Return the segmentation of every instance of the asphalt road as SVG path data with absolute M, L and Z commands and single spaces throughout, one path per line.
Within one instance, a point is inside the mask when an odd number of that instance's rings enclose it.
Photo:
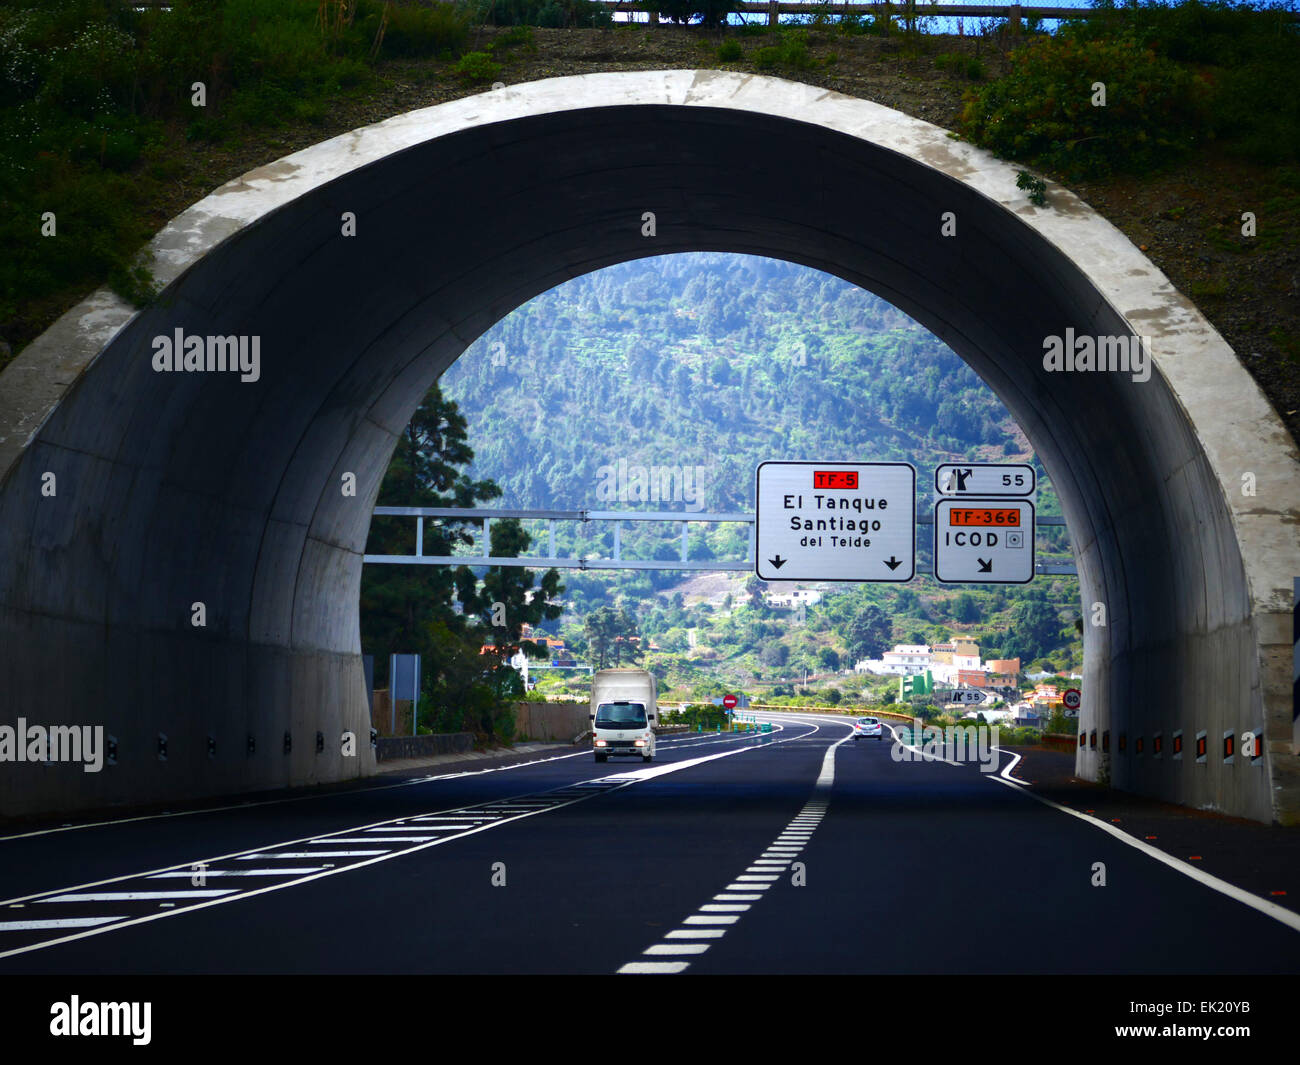
M 691 735 L 661 739 L 657 761 L 615 760 L 597 766 L 589 752 L 553 756 L 537 763 L 215 811 L 0 838 L 0 974 L 599 973 L 1295 973 L 1300 967 L 1300 932 L 1037 799 L 972 762 L 896 761 L 891 740 L 852 740 L 846 722 L 781 714 L 768 737 Z

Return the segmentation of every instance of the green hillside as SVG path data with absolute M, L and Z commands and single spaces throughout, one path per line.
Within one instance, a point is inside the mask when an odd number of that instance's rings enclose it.
M 1011 417 L 974 372 L 931 334 L 886 302 L 840 279 L 792 264 L 744 255 L 694 254 L 643 259 L 581 277 L 536 298 L 494 326 L 444 375 L 440 385 L 465 416 L 475 458 L 468 473 L 500 485 L 499 507 L 753 512 L 754 467 L 767 459 L 904 460 L 916 465 L 922 506 L 934 464 L 950 460 L 1034 461 L 1040 477 L 1039 514 L 1060 513 L 1049 482 Z M 650 662 L 665 679 L 690 687 L 712 678 L 731 683 L 777 683 L 806 669 L 826 676 L 852 665 L 846 628 L 868 602 L 886 609 L 896 639 L 932 640 L 957 631 L 980 636 L 983 648 L 1066 666 L 1078 663 L 1076 580 L 1041 578 L 1029 587 L 947 588 L 923 576 L 906 586 L 831 586 L 801 621 L 746 592 L 746 575 L 703 577 L 666 571 L 606 573 L 565 570 L 567 609 L 561 620 L 543 627 L 585 650 L 584 618 L 599 605 L 627 605 L 645 642 L 660 645 Z M 623 557 L 672 559 L 680 551 L 680 526 L 639 524 L 622 528 Z M 692 525 L 691 558 L 743 558 L 746 550 L 744 526 Z M 557 554 L 608 555 L 613 534 L 564 522 L 557 527 Z M 675 499 L 658 500 L 619 473 L 638 467 L 676 470 Z M 1046 602 L 1064 632 L 1017 634 L 1031 602 Z M 1064 529 L 1040 536 L 1040 555 L 1069 558 Z

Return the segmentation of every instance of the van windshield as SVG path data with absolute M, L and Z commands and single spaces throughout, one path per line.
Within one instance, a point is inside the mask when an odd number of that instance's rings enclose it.
M 642 703 L 623 702 L 599 703 L 596 716 L 595 725 L 599 728 L 632 728 L 643 727 L 647 724 L 645 708 Z

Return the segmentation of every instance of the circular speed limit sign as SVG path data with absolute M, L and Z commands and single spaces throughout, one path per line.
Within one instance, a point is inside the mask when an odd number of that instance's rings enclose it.
M 1076 711 L 1081 707 L 1081 692 L 1077 689 L 1067 689 L 1062 696 L 1062 701 L 1065 708 L 1069 710 Z

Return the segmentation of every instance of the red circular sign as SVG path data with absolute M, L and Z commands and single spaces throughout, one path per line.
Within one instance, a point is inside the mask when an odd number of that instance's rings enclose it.
M 1062 701 L 1065 708 L 1072 710 L 1078 710 L 1081 705 L 1081 692 L 1077 689 L 1067 689 L 1062 695 Z
M 738 699 L 736 695 L 732 694 L 728 694 L 723 697 L 723 704 L 725 708 L 732 709 L 736 707 L 738 703 Z

